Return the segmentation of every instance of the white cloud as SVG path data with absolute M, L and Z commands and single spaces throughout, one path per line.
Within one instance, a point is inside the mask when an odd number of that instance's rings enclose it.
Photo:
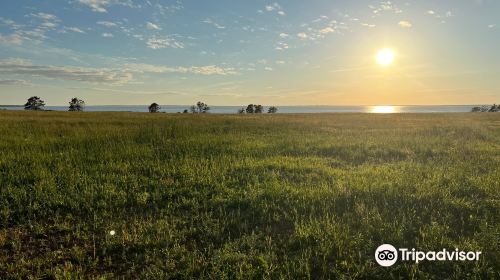
M 279 15 L 281 16 L 285 16 L 286 14 L 283 10 L 283 8 L 276 2 L 265 6 L 265 11 L 270 12 L 275 12 Z M 259 12 L 261 12 L 260 10 Z
M 401 21 L 397 24 L 401 27 L 404 28 L 411 28 L 412 26 L 412 24 L 408 21 Z
M 57 24 L 52 22 L 45 22 L 41 24 L 41 26 L 46 28 L 53 29 L 57 27 Z
M 107 38 L 112 38 L 115 36 L 111 33 L 102 33 L 102 37 Z
M 270 12 L 275 10 L 276 8 L 272 5 L 267 5 L 265 8 L 266 11 Z
M 100 21 L 96 23 L 99 25 L 101 25 L 107 27 L 116 27 L 117 25 L 117 23 L 106 21 Z
M 297 38 L 298 37 L 302 39 L 307 39 L 308 37 L 308 35 L 306 33 L 302 32 L 301 32 L 297 34 Z
M 41 13 L 31 14 L 30 15 L 30 16 L 47 21 L 60 21 L 57 16 L 56 16 L 52 14 L 45 13 L 39 12 Z
M 159 37 L 155 37 L 148 39 L 147 44 L 148 47 L 155 50 L 169 47 L 174 48 L 180 48 L 180 49 L 184 48 L 184 44 L 182 42 L 178 41 L 174 38 L 170 37 L 165 37 L 157 38 Z
M 282 42 L 278 42 L 278 45 L 274 48 L 277 50 L 281 50 L 279 51 L 289 49 L 289 45 L 286 43 Z
M 63 66 L 52 66 L 34 65 L 30 62 L 22 59 L 8 59 L 6 60 L 0 60 L 0 74 L 13 75 L 24 75 L 36 77 L 41 77 L 51 79 L 97 83 L 120 84 L 127 83 L 132 80 L 132 74 L 121 70 L 101 68 L 87 68 Z
M 328 27 L 324 28 L 319 31 L 321 34 L 325 34 L 332 33 L 335 31 L 332 27 Z
M 0 34 L 0 44 L 11 45 L 20 45 L 24 42 L 23 41 L 21 36 L 17 34 L 13 34 L 6 36 Z
M 204 20 L 203 23 L 206 23 L 211 25 L 218 29 L 225 29 L 226 27 L 215 22 L 212 19 L 208 18 Z
M 29 83 L 27 81 L 23 80 L 0 80 L 0 86 L 4 86 L 21 85 L 28 85 Z
M 376 25 L 375 24 L 361 23 L 361 26 L 372 28 L 376 27 Z
M 77 33 L 86 33 L 86 32 L 77 27 L 66 27 L 65 29 L 69 31 L 71 31 Z
M 281 33 L 278 35 L 282 38 L 288 38 L 290 35 L 286 33 Z
M 367 6 L 372 10 L 372 14 L 379 15 L 384 12 L 391 12 L 397 14 L 401 14 L 403 11 L 392 2 L 390 1 L 381 1 L 378 6 L 371 5 Z
M 496 26 L 496 24 L 491 24 L 487 26 L 489 27 L 487 28 L 495 28 Z
M 46 30 L 51 29 L 55 29 L 61 21 L 58 17 L 52 14 L 45 13 L 41 12 L 37 13 L 32 13 L 26 16 L 31 17 L 42 21 L 42 23 L 37 27 L 40 29 L 44 29 Z M 60 31 L 64 33 L 64 30 Z
M 102 13 L 107 13 L 107 9 L 105 8 L 111 5 L 121 5 L 131 7 L 135 7 L 132 1 L 130 0 L 76 0 L 76 2 L 80 4 L 88 7 L 92 9 L 92 11 Z
M 147 73 L 178 73 L 189 74 L 212 75 L 227 75 L 238 74 L 233 68 L 225 68 L 214 65 L 202 66 L 178 67 L 173 67 L 161 66 L 146 64 L 126 64 L 125 67 L 128 71 L 134 72 Z
M 149 22 L 147 22 L 146 27 L 147 29 L 152 30 L 161 30 L 161 28 L 156 24 Z

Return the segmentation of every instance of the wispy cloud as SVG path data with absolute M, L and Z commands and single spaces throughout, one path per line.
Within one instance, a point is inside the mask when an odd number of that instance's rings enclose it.
M 41 19 L 47 21 L 60 21 L 57 16 L 56 16 L 52 14 L 44 13 L 40 12 L 38 13 L 34 13 L 30 14 L 30 16 L 36 18 Z
M 111 27 L 116 27 L 118 24 L 114 22 L 106 21 L 98 21 L 97 24 L 100 25 L 110 28 Z
M 29 83 L 27 81 L 23 80 L 17 80 L 14 79 L 10 80 L 0 80 L 0 86 L 10 86 L 17 85 L 15 86 L 22 85 L 29 85 Z
M 218 29 L 225 29 L 226 27 L 220 24 L 219 24 L 211 19 L 209 18 L 208 18 L 203 21 L 203 23 L 205 23 L 211 25 Z
M 132 1 L 130 0 L 76 0 L 76 2 L 80 4 L 88 7 L 92 9 L 92 11 L 102 13 L 107 13 L 107 7 L 113 5 L 121 5 L 131 7 L 135 7 Z
M 286 14 L 281 6 L 281 5 L 276 2 L 265 6 L 265 11 L 268 12 L 275 12 L 279 15 L 281 16 L 285 16 Z
M 86 68 L 80 67 L 58 66 L 34 65 L 29 61 L 18 59 L 9 59 L 5 60 L 0 60 L 0 74 L 11 75 L 24 75 L 36 77 L 41 77 L 51 79 L 96 83 L 117 84 L 121 84 L 129 82 L 132 80 L 132 74 L 121 70 L 101 68 Z
M 207 75 L 230 75 L 237 74 L 234 68 L 228 68 L 220 67 L 215 65 L 201 66 L 179 67 L 174 67 L 160 66 L 148 64 L 140 64 L 130 63 L 125 65 L 125 68 L 129 71 L 133 72 L 148 73 L 185 73 Z
M 319 33 L 324 34 L 333 33 L 335 30 L 331 27 L 327 27 L 322 29 L 319 31 Z
M 77 33 L 87 33 L 81 29 L 77 27 L 66 27 L 65 30 L 71 31 Z
M 307 39 L 308 37 L 308 36 L 305 32 L 301 32 L 297 34 L 297 38 L 298 37 L 301 39 Z
M 97 24 L 107 27 L 114 27 L 118 26 L 118 24 L 114 22 L 108 21 L 99 21 L 95 23 L 97 23 Z
M 18 34 L 13 34 L 5 36 L 5 35 L 0 34 L 0 44 L 13 45 L 20 45 L 24 42 L 23 41 L 22 37 Z
M 148 47 L 155 50 L 167 48 L 177 48 L 181 49 L 184 48 L 184 44 L 174 38 L 170 37 L 153 37 L 149 39 L 148 39 L 147 43 L 146 43 Z
M 401 27 L 404 28 L 410 28 L 412 27 L 412 23 L 411 23 L 408 21 L 401 21 L 397 24 Z
M 146 27 L 147 29 L 152 30 L 161 30 L 162 28 L 158 25 L 154 23 L 150 22 L 147 22 Z
M 277 50 L 281 50 L 279 51 L 289 49 L 289 45 L 286 43 L 282 42 L 278 42 L 276 47 L 274 48 Z
M 397 6 L 396 6 L 394 2 L 388 1 L 379 1 L 381 2 L 377 5 L 369 5 L 369 7 L 374 15 L 377 16 L 385 12 L 400 14 L 404 11 Z

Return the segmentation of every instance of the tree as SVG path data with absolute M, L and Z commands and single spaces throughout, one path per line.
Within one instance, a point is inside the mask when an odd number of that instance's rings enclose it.
M 245 114 L 245 108 L 244 107 L 239 109 L 238 109 L 237 113 L 240 114 Z
M 246 113 L 253 114 L 255 112 L 254 107 L 254 105 L 253 104 L 249 104 L 246 109 Z
M 263 113 L 264 109 L 265 108 L 261 105 L 254 104 L 250 104 L 246 107 L 245 112 L 249 114 L 259 113 Z
M 76 97 L 73 97 L 69 103 L 69 111 L 83 111 L 85 107 L 85 102 L 82 100 Z
M 26 104 L 24 106 L 25 110 L 44 110 L 44 108 L 45 104 L 43 100 L 37 96 L 33 96 L 28 99 Z
M 205 103 L 201 102 L 197 102 L 197 104 L 190 107 L 190 111 L 193 113 L 208 113 L 210 111 L 210 107 Z
M 159 104 L 155 103 L 152 103 L 149 107 L 149 112 L 152 113 L 157 113 L 159 112 L 161 108 Z
M 488 106 L 484 105 L 479 107 L 473 107 L 471 111 L 472 112 L 500 112 L 500 105 L 493 104 L 492 106 Z
M 199 114 L 200 113 L 208 113 L 206 112 L 210 111 L 210 107 L 206 104 L 202 102 L 197 102 L 196 106 L 197 106 Z
M 186 109 L 182 112 L 185 114 L 189 112 L 188 109 Z
M 498 106 L 495 104 L 494 103 L 488 111 L 489 112 L 499 112 L 500 110 L 500 106 Z
M 270 106 L 272 107 L 269 107 L 268 112 L 269 114 L 273 114 L 278 112 L 278 108 L 274 106 Z

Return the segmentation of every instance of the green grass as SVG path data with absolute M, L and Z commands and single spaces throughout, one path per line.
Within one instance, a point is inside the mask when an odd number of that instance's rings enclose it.
M 383 115 L 359 114 L 274 115 L 248 116 L 116 113 L 20 112 L 2 111 L 0 115 L 0 279 L 52 278 L 141 279 L 492 279 L 500 279 L 500 114 L 489 113 L 445 114 L 405 114 Z M 381 268 L 374 260 L 374 250 L 383 243 L 422 250 L 458 249 L 483 251 L 479 262 L 399 262 L 391 268 Z

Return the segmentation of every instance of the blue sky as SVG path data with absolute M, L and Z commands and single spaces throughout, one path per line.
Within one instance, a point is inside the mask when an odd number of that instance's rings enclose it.
M 500 1 L 486 0 L 354 1 L 350 0 L 280 1 L 96 0 L 17 0 L 0 2 L 0 104 L 22 104 L 29 96 L 39 95 L 50 105 L 64 105 L 75 95 L 85 100 L 88 105 L 121 104 L 191 104 L 201 100 L 213 105 L 241 105 L 252 103 L 271 105 L 394 105 L 417 104 L 478 104 L 500 102 Z M 393 64 L 383 68 L 374 61 L 375 54 L 382 48 L 392 48 L 396 57 Z

